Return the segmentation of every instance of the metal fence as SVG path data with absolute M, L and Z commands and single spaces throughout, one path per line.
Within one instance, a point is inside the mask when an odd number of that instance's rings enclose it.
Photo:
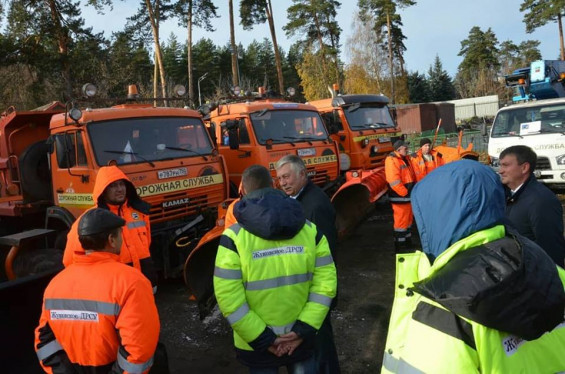
M 455 117 L 456 121 L 468 119 L 475 117 L 491 117 L 495 116 L 499 108 L 499 99 L 497 95 L 491 95 L 487 96 L 447 101 L 455 105 Z

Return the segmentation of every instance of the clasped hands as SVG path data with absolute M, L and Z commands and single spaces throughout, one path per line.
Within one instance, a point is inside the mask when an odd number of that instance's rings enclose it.
M 291 355 L 294 351 L 303 341 L 295 332 L 290 332 L 285 334 L 281 335 L 275 339 L 274 343 L 268 348 L 268 351 L 277 356 L 280 357 L 286 354 Z

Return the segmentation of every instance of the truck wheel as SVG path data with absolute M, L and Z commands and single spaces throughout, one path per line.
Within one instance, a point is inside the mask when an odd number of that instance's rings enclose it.
M 38 274 L 43 272 L 59 270 L 63 268 L 62 260 L 63 256 L 63 251 L 59 249 L 49 248 L 42 249 L 31 249 L 25 250 L 19 253 L 14 260 L 13 267 L 14 272 L 18 278 L 31 275 Z
M 48 164 L 48 147 L 45 141 L 40 141 L 30 145 L 20 156 L 19 164 L 21 177 L 21 182 L 23 191 L 24 199 L 29 200 L 52 200 L 50 184 L 51 179 Z

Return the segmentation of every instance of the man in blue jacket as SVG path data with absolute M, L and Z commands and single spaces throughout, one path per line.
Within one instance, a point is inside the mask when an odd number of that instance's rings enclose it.
M 505 149 L 499 156 L 500 164 L 499 172 L 506 191 L 506 216 L 519 233 L 536 243 L 545 250 L 558 266 L 563 267 L 565 258 L 565 246 L 562 205 L 553 192 L 537 181 L 533 173 L 537 163 L 537 154 L 530 148 L 523 145 L 517 145 Z

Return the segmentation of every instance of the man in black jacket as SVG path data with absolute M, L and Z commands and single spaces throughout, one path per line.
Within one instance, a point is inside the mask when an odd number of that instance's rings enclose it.
M 507 147 L 500 155 L 500 166 L 499 173 L 506 188 L 507 201 L 506 210 L 506 216 L 520 234 L 532 240 L 545 250 L 557 265 L 564 267 L 565 251 L 565 240 L 563 236 L 563 212 L 561 204 L 553 192 L 538 182 L 533 174 L 536 165 L 537 155 L 531 148 L 522 145 Z
M 336 260 L 337 238 L 337 231 L 335 223 L 336 217 L 335 210 L 328 196 L 308 178 L 306 167 L 301 158 L 295 155 L 286 155 L 277 162 L 275 167 L 280 186 L 286 194 L 300 202 L 303 208 L 306 219 L 314 223 L 327 238 L 333 259 Z M 329 312 L 316 337 L 315 350 L 315 358 L 319 373 L 326 374 L 340 373 L 339 363 L 332 330 L 330 314 Z M 330 312 L 335 306 L 335 297 Z

